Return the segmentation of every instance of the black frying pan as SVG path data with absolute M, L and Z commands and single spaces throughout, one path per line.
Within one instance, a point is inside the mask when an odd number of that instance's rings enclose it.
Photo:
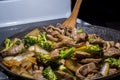
M 20 25 L 14 26 L 7 28 L 0 28 L 0 35 L 1 33 L 0 38 L 0 44 L 5 38 L 9 37 L 11 38 L 15 37 L 19 37 L 21 38 L 27 33 L 36 27 L 38 27 L 40 29 L 43 27 L 41 26 L 46 26 L 51 25 L 49 24 L 56 25 L 57 23 L 61 23 L 66 19 L 57 19 L 59 20 L 55 20 L 40 22 L 32 23 Z M 93 33 L 97 34 L 102 38 L 105 40 L 112 40 L 116 42 L 120 42 L 120 31 L 119 31 L 112 29 L 99 26 L 91 25 L 82 25 L 81 27 L 81 24 L 76 25 L 79 27 L 77 28 L 81 28 L 87 33 Z M 20 76 L 14 73 L 9 70 L 0 62 L 0 67 L 2 67 L 9 76 L 12 76 L 16 78 L 21 80 L 22 78 L 22 80 L 25 79 L 25 80 L 28 79 L 26 80 L 30 79 L 22 76 Z M 106 77 L 102 77 L 94 80 L 100 80 L 113 79 L 118 78 L 115 80 L 119 80 L 120 73 L 117 73 Z M 1 43 L 0 49 L 0 51 L 3 47 Z M 2 56 L 0 56 L 0 60 L 2 60 Z M 16 35 L 13 35 L 14 34 Z

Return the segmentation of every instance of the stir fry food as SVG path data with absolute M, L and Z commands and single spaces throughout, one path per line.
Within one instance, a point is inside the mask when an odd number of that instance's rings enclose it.
M 118 72 L 119 72 L 120 66 L 120 58 L 119 60 L 120 54 L 120 43 L 116 43 L 113 41 L 106 41 L 104 40 L 96 34 L 88 34 L 83 31 L 85 30 L 79 29 L 79 30 L 66 27 L 62 27 L 60 24 L 56 26 L 55 27 L 51 25 L 47 27 L 43 27 L 41 31 L 37 28 L 25 35 L 22 39 L 17 37 L 13 39 L 9 38 L 5 39 L 4 44 L 4 49 L 0 51 L 1 55 L 3 56 L 3 60 L 1 61 L 3 64 L 5 66 L 10 70 L 15 73 L 19 75 L 24 76 L 29 78 L 33 78 L 39 80 L 88 80 L 106 76 L 114 74 Z

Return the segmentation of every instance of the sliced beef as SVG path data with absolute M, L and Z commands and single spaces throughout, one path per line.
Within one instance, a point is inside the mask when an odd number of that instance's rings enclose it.
M 80 63 L 86 63 L 84 64 L 93 62 L 95 63 L 98 63 L 103 59 L 99 58 L 97 59 L 91 58 L 88 58 L 80 60 Z
M 112 55 L 112 57 L 116 56 L 120 56 L 120 49 L 117 49 L 113 47 L 111 48 L 109 48 L 104 54 L 105 57 L 111 57 Z
M 120 43 L 116 43 L 115 46 L 116 48 L 120 49 Z
M 87 75 L 86 79 L 90 80 L 93 79 L 100 77 L 102 77 L 102 76 L 99 72 L 97 73 L 92 73 Z
M 109 71 L 109 75 L 111 75 L 117 73 L 119 71 L 115 68 L 110 68 Z
M 77 43 L 73 45 L 74 47 L 78 48 L 83 46 L 87 43 L 84 42 L 80 42 L 82 43 Z
M 16 55 L 21 52 L 24 48 L 24 44 L 22 43 L 19 45 L 15 45 L 10 48 L 9 49 L 5 51 L 1 51 L 0 53 L 1 53 L 3 57 L 9 56 L 13 56 Z
M 73 56 L 76 58 L 87 58 L 92 57 L 92 55 L 86 52 L 76 51 Z
M 76 80 L 73 76 L 65 72 L 58 70 L 59 71 L 55 71 L 56 76 L 57 74 L 58 80 Z
M 50 52 L 53 60 L 57 59 L 59 56 L 59 49 L 56 49 Z
M 105 41 L 98 36 L 99 35 L 93 34 L 88 34 L 88 41 L 93 44 L 103 44 L 104 42 Z
M 95 64 L 96 63 L 88 63 L 90 64 L 86 64 L 82 66 L 79 68 L 78 69 L 76 72 L 76 76 L 82 80 L 84 80 L 89 73 L 96 73 L 98 71 L 96 70 L 97 68 Z
M 47 39 L 52 41 L 56 42 L 60 39 L 54 37 L 51 35 L 47 34 Z
M 107 51 L 108 49 L 115 46 L 115 45 L 114 41 L 104 41 L 103 47 L 103 51 Z
M 38 67 L 37 65 L 35 66 L 34 67 L 33 73 L 32 73 L 35 78 L 35 79 L 40 80 L 48 80 L 44 78 L 42 74 L 43 68 L 42 66 Z
M 86 41 L 88 36 L 87 35 L 86 33 L 80 33 L 78 34 L 77 35 L 77 40 L 76 38 L 77 42 L 83 41 Z

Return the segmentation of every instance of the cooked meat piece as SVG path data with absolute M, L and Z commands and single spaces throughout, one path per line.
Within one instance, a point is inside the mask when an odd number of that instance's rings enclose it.
M 101 77 L 103 76 L 99 73 L 91 73 L 93 74 L 88 74 L 86 78 L 87 79 L 89 80 L 90 78 L 90 80 L 93 79 L 100 77 Z
M 77 34 L 77 40 L 76 38 L 77 42 L 82 41 L 86 41 L 88 36 L 87 35 L 86 33 L 81 33 Z
M 80 60 L 80 63 L 92 63 L 90 62 L 98 63 L 103 59 L 99 58 L 95 59 L 93 58 L 88 58 Z
M 105 41 L 99 38 L 96 39 L 90 40 L 89 42 L 93 44 L 103 44 L 104 42 Z
M 104 41 L 103 48 L 104 51 L 106 51 L 110 48 L 115 46 L 115 45 L 114 41 Z
M 75 28 L 70 29 L 72 30 L 71 37 L 76 41 L 78 36 L 77 35 L 77 29 Z
M 88 34 L 88 37 L 94 39 L 101 38 L 96 34 Z
M 57 42 L 54 47 L 55 48 L 59 48 L 65 46 L 71 47 L 75 45 L 75 41 L 68 37 L 62 36 L 58 36 L 62 38 L 60 39 L 64 38 L 61 42 Z
M 50 35 L 54 36 L 60 34 L 64 33 L 63 32 L 63 30 L 61 30 L 58 28 L 56 28 L 50 25 L 49 27 L 43 27 L 44 31 L 48 33 Z
M 59 56 L 59 49 L 56 49 L 50 52 L 53 60 L 57 59 Z
M 93 43 L 97 44 L 95 43 L 99 44 L 103 44 L 104 42 L 105 41 L 98 36 L 99 35 L 93 34 L 88 34 L 88 39 L 90 43 Z
M 58 38 L 56 38 L 51 35 L 48 35 L 47 33 L 47 39 L 55 42 L 58 41 Z
M 76 58 L 87 58 L 92 57 L 92 55 L 86 52 L 76 51 L 73 56 Z
M 72 40 L 66 40 L 68 39 L 62 41 L 65 46 L 71 47 L 75 45 L 75 42 Z
M 117 73 L 119 71 L 115 68 L 110 68 L 109 71 L 109 75 L 111 75 Z
M 6 51 L 1 51 L 0 53 L 1 53 L 3 57 L 9 56 L 13 56 L 16 55 L 21 52 L 24 48 L 24 44 L 22 43 L 19 45 L 15 45 L 10 48 Z
M 73 45 L 73 46 L 77 48 L 81 47 L 87 43 L 84 42 L 80 42 L 82 43 L 77 43 Z
M 76 72 L 76 76 L 82 80 L 86 79 L 85 78 L 88 74 L 93 72 L 94 74 L 95 72 L 94 71 L 98 68 L 96 67 L 95 63 L 88 63 L 90 64 L 86 64 L 82 66 L 79 68 L 78 69 Z
M 58 70 L 59 71 L 55 71 L 56 76 L 57 74 L 58 80 L 76 80 L 73 76 L 65 72 Z
M 54 49 L 63 47 L 64 43 L 62 42 L 57 42 L 56 44 L 55 42 Z
M 43 68 L 44 67 L 40 66 L 39 69 L 37 69 L 33 71 L 33 76 L 36 78 L 34 79 L 41 80 L 46 80 L 43 76 L 42 74 Z
M 120 43 L 116 43 L 115 46 L 116 47 L 119 49 L 120 49 Z
M 120 49 L 117 49 L 113 47 L 111 48 L 109 48 L 104 54 L 105 57 L 110 57 L 113 56 L 111 57 L 116 56 L 120 56 Z
M 59 64 L 64 65 L 65 65 L 65 59 L 61 59 L 59 62 Z

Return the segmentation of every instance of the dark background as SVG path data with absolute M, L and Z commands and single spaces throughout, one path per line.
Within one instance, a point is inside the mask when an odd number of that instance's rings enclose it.
M 80 9 L 78 18 L 79 18 L 91 24 L 96 25 L 107 27 L 109 27 L 115 29 L 120 30 L 120 7 L 119 0 L 83 0 L 82 5 L 81 3 L 81 7 Z M 74 5 L 76 0 L 72 0 L 72 9 Z

